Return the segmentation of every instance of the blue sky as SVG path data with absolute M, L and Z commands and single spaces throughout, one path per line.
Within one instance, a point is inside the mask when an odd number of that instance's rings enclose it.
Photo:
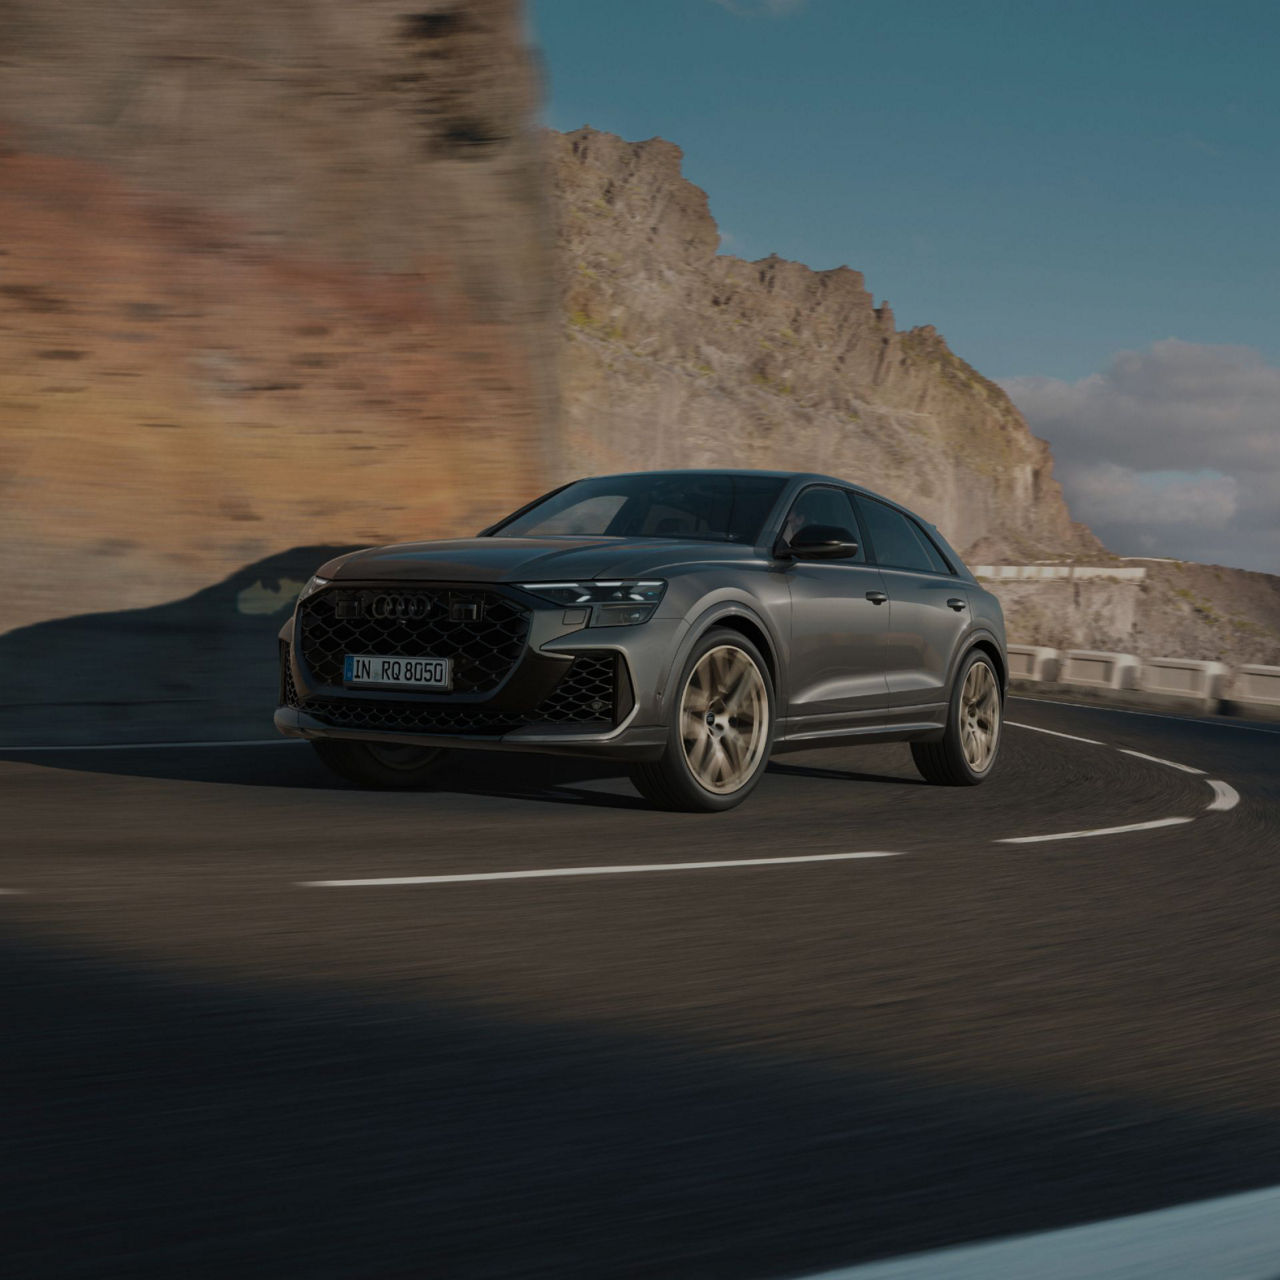
M 1150 510 L 1152 488 L 1221 482 L 1219 504 L 1189 503 L 1199 514 L 1181 541 L 1170 529 L 1147 531 L 1165 553 L 1280 570 L 1280 419 L 1258 420 L 1257 367 L 1280 366 L 1280 3 L 1270 0 L 896 0 L 530 0 L 533 33 L 547 63 L 547 121 L 561 130 L 587 123 L 635 139 L 661 135 L 685 149 L 685 175 L 707 191 L 728 251 L 753 259 L 774 252 L 821 269 L 844 263 L 863 271 L 876 298 L 890 300 L 900 327 L 935 323 L 958 354 L 1009 388 L 1037 431 L 1054 444 L 1069 495 L 1090 466 L 1136 466 L 1098 455 L 1096 422 L 1078 434 L 1064 408 L 1063 388 L 1106 415 L 1091 378 L 1109 378 L 1127 353 L 1159 353 L 1155 365 L 1222 347 L 1211 381 L 1221 395 L 1223 366 L 1249 365 L 1241 432 L 1254 438 L 1276 490 L 1217 466 L 1212 451 L 1194 447 L 1195 426 L 1179 435 L 1194 446 L 1165 459 L 1154 480 L 1132 480 Z M 1093 520 L 1106 527 L 1126 512 L 1113 469 L 1095 486 Z M 1262 548 L 1249 544 L 1269 503 L 1275 520 Z M 1116 549 L 1137 551 L 1142 532 L 1130 529 Z M 1158 391 L 1144 422 L 1160 419 Z

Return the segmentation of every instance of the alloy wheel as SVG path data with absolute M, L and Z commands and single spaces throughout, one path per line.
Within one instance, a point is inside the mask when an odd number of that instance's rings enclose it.
M 711 649 L 698 660 L 684 687 L 680 710 L 681 737 L 688 766 L 699 784 L 708 791 L 721 795 L 733 793 L 750 781 L 759 766 L 768 741 L 769 723 L 768 693 L 762 673 L 747 653 L 733 645 L 722 645 Z
M 965 760 L 975 773 L 985 772 L 994 760 L 1000 731 L 1001 709 L 999 692 L 993 672 L 986 662 L 980 660 L 973 663 L 966 676 L 961 696 L 960 715 L 960 738 Z

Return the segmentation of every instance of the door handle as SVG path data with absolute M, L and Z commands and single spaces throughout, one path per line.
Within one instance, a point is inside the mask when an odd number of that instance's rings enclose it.
M 867 600 L 876 605 L 884 604 L 888 598 L 885 592 L 873 590 L 865 593 Z
M 958 612 L 966 608 L 967 604 L 965 600 L 953 597 L 947 600 L 947 606 Z

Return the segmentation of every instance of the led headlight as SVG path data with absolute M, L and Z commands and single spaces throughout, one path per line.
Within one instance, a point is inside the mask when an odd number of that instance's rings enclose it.
M 571 607 L 591 606 L 593 611 L 592 626 L 635 625 L 646 621 L 652 616 L 666 589 L 666 582 L 661 580 L 587 580 L 589 581 L 521 584 L 521 589 L 556 604 Z

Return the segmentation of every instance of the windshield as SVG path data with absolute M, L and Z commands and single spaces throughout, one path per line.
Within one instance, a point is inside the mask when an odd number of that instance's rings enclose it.
M 691 473 L 649 473 L 581 480 L 549 496 L 495 528 L 492 535 L 511 537 L 593 536 L 642 537 L 756 543 L 765 520 L 786 483 L 784 478 L 749 475 Z

